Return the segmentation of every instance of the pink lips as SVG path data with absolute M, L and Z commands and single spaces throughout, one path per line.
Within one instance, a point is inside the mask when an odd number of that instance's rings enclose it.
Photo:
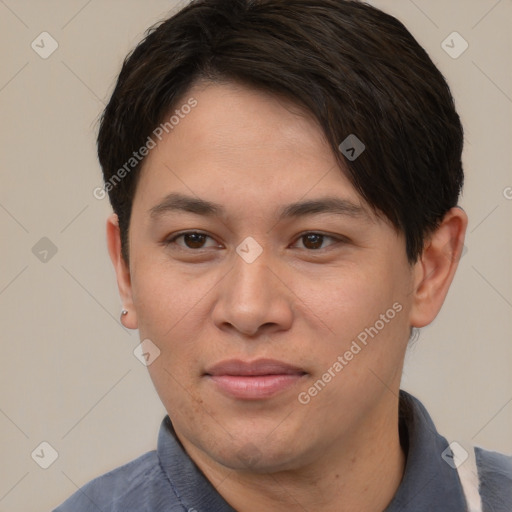
M 239 360 L 227 360 L 219 363 L 207 369 L 205 375 L 224 393 L 236 398 L 254 400 L 268 398 L 292 386 L 306 374 L 302 369 L 276 360 L 266 359 L 261 359 L 251 362 L 246 362 Z

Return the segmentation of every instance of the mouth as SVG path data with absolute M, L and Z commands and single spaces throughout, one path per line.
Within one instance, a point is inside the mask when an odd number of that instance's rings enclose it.
M 250 362 L 234 359 L 220 362 L 207 369 L 204 375 L 220 392 L 234 398 L 249 400 L 258 400 L 269 398 L 294 386 L 308 374 L 303 369 L 277 360 L 261 359 Z

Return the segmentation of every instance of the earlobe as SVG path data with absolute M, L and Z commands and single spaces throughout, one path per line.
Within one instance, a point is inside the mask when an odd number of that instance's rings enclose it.
M 106 231 L 108 250 L 116 275 L 119 292 L 123 308 L 127 313 L 121 315 L 121 321 L 124 326 L 131 329 L 137 329 L 137 319 L 136 312 L 133 301 L 131 278 L 129 266 L 125 261 L 122 254 L 121 245 L 121 238 L 117 214 L 113 214 L 108 217 L 106 224 Z
M 438 227 L 425 242 L 425 246 L 420 257 L 414 267 L 414 281 L 413 298 L 410 316 L 411 327 L 423 327 L 429 324 L 434 320 L 442 306 L 447 294 L 459 262 L 464 244 L 464 238 L 467 226 L 467 216 L 461 208 L 455 207 L 448 211 Z

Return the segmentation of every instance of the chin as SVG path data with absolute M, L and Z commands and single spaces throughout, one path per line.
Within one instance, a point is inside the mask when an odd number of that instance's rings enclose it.
M 279 440 L 275 439 L 270 443 L 268 433 L 262 433 L 260 436 L 256 435 L 247 435 L 245 439 L 228 439 L 224 445 L 217 443 L 212 447 L 205 447 L 210 457 L 214 459 L 219 463 L 232 470 L 241 471 L 245 470 L 254 473 L 271 473 L 293 469 L 297 464 L 300 455 L 297 450 L 296 446 L 288 446 Z M 291 438 L 287 438 L 289 443 Z

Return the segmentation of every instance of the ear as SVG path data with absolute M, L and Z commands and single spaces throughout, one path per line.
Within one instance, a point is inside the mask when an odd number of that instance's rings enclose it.
M 430 236 L 427 241 L 420 257 L 414 266 L 414 282 L 413 297 L 410 318 L 411 326 L 419 328 L 430 324 L 435 318 L 440 310 L 445 299 L 454 276 L 464 247 L 464 239 L 468 221 L 466 213 L 459 207 L 454 207 L 448 211 L 439 226 Z
M 116 274 L 119 292 L 123 306 L 128 312 L 126 315 L 122 316 L 121 320 L 124 326 L 130 329 L 137 329 L 137 318 L 132 296 L 131 276 L 129 266 L 125 261 L 122 255 L 121 246 L 121 238 L 117 214 L 112 214 L 107 218 L 106 227 L 107 243 L 109 252 Z

